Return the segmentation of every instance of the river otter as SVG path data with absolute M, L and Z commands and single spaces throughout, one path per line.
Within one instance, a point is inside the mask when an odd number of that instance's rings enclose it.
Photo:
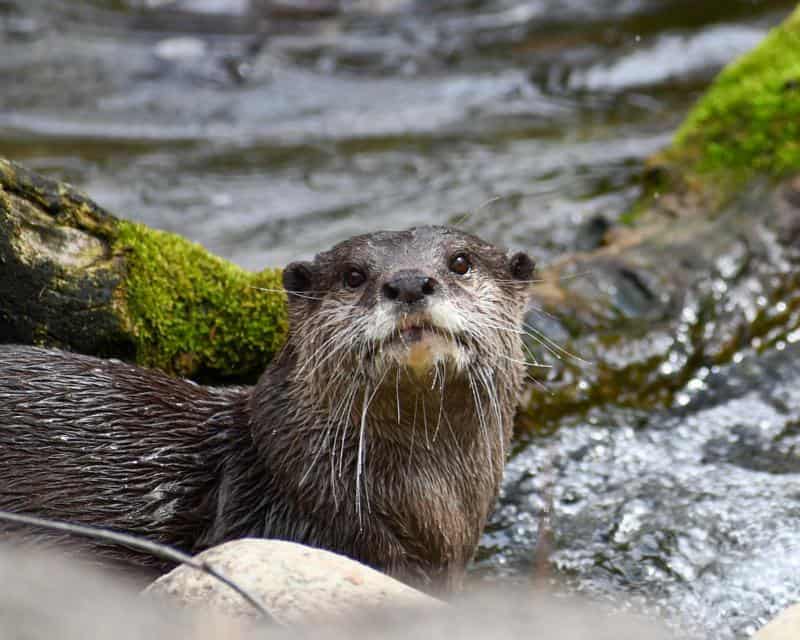
M 371 233 L 354 237 L 306 262 L 291 263 L 282 278 L 288 294 L 290 332 L 285 346 L 253 388 L 209 388 L 131 365 L 61 351 L 22 346 L 0 346 L 0 508 L 131 532 L 193 553 L 231 539 L 252 536 L 285 539 L 340 552 L 430 591 L 458 586 L 497 493 L 510 440 L 515 402 L 525 373 L 520 328 L 534 263 L 523 252 L 511 256 L 474 236 L 448 227 L 419 227 L 404 231 Z M 98 544 L 91 549 L 104 559 L 163 570 L 165 564 L 137 552 Z

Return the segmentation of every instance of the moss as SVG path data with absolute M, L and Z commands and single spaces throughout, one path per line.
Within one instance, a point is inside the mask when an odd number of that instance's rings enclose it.
M 0 330 L 13 335 L 14 339 L 71 348 L 88 353 L 134 360 L 140 364 L 207 382 L 251 381 L 261 372 L 283 342 L 287 331 L 286 311 L 279 270 L 269 269 L 256 274 L 244 271 L 183 238 L 115 218 L 70 185 L 41 176 L 17 164 L 0 158 L 0 228 L 6 232 L 0 239 L 0 262 L 4 261 L 5 271 L 0 271 L 0 287 L 6 286 L 6 306 L 12 310 L 11 300 L 22 310 L 12 324 L 8 310 L 0 308 Z
M 252 380 L 263 368 L 283 342 L 287 331 L 286 310 L 279 269 L 268 269 L 259 273 L 247 272 L 209 253 L 203 248 L 176 235 L 154 230 L 135 223 L 119 220 L 114 247 L 114 253 L 124 256 L 127 271 L 118 294 L 118 306 L 136 342 L 136 360 L 141 364 L 201 380 L 210 375 L 238 380 Z
M 800 6 L 781 25 L 771 31 L 760 45 L 724 69 L 689 114 L 677 133 L 673 145 L 661 158 L 684 174 L 687 170 L 715 177 L 728 191 L 732 182 L 740 185 L 756 173 L 778 176 L 800 169 Z

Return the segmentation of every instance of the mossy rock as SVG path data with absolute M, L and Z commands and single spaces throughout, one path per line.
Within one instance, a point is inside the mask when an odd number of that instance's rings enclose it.
M 623 220 L 631 225 L 612 230 L 605 245 L 593 253 L 564 256 L 555 267 L 563 277 L 548 286 L 557 293 L 537 302 L 560 326 L 560 334 L 571 337 L 566 348 L 593 362 L 591 366 L 570 357 L 553 363 L 545 378 L 547 390 L 534 388 L 518 419 L 523 431 L 556 429 L 571 415 L 602 417 L 610 406 L 640 413 L 673 407 L 678 397 L 687 398 L 686 387 L 697 375 L 701 381 L 711 368 L 729 366 L 738 353 L 792 343 L 800 327 L 800 279 L 796 266 L 800 257 L 800 86 L 800 6 L 751 51 L 727 66 L 693 107 L 668 148 L 649 159 L 645 193 Z M 633 286 L 643 304 L 631 306 L 625 294 Z M 590 274 L 592 286 L 572 276 L 579 273 Z
M 676 133 L 673 143 L 668 149 L 651 159 L 650 164 L 658 178 L 651 183 L 648 195 L 636 210 L 642 211 L 652 202 L 651 197 L 672 193 L 701 195 L 695 201 L 698 209 L 716 209 L 738 192 L 756 176 L 783 177 L 800 169 L 800 6 L 782 24 L 772 30 L 758 46 L 726 67 L 692 109 Z

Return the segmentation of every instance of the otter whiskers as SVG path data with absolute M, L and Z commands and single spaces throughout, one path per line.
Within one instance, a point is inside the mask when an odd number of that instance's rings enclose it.
M 367 416 L 369 408 L 385 377 L 385 372 L 384 375 L 372 391 L 368 384 L 364 389 L 363 395 L 365 400 L 363 405 L 360 426 L 356 473 L 355 483 L 356 497 L 356 510 L 359 523 L 359 526 L 363 527 L 361 503 L 361 493 L 362 479 L 363 477 L 364 490 L 368 512 L 370 511 L 368 488 L 366 481 L 365 471 L 366 459 L 366 432 Z

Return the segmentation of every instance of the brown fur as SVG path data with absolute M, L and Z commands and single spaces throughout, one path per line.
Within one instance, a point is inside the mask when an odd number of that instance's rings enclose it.
M 253 536 L 286 539 L 340 552 L 420 586 L 437 589 L 457 587 L 472 555 L 499 486 L 510 437 L 515 400 L 523 377 L 521 338 L 513 328 L 519 326 L 531 269 L 526 257 L 509 259 L 503 252 L 473 236 L 443 227 L 425 227 L 402 232 L 380 232 L 352 238 L 310 262 L 290 264 L 284 277 L 289 289 L 290 335 L 283 350 L 253 388 L 212 389 L 122 363 L 34 347 L 0 346 L 0 508 L 127 531 L 192 552 L 235 538 Z M 476 334 L 457 337 L 472 359 L 466 374 L 451 363 L 441 364 L 435 374 L 420 375 L 384 357 L 381 345 L 363 338 L 382 295 L 382 286 L 392 274 L 416 271 L 436 279 L 436 295 L 449 300 L 475 324 Z M 130 564 L 166 569 L 161 562 L 127 549 L 93 546 L 102 557 Z M 462 277 L 448 270 L 448 258 L 458 251 L 468 252 L 474 268 Z M 342 274 L 355 266 L 368 276 L 358 289 L 345 287 Z M 426 300 L 414 306 L 425 311 Z

